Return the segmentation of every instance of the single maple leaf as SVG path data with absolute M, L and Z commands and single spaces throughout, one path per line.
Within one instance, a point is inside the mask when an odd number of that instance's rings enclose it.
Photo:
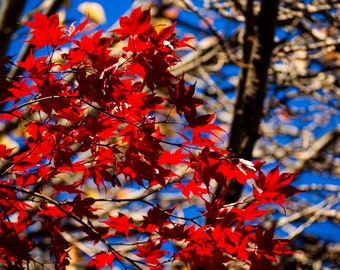
M 159 259 L 168 253 L 167 251 L 163 250 L 160 249 L 161 245 L 162 245 L 162 241 L 158 239 L 155 240 L 149 239 L 150 240 L 143 245 L 144 246 L 138 245 L 137 246 L 138 253 L 136 254 L 138 257 L 145 258 L 147 264 L 159 264 Z
M 132 11 L 130 17 L 126 16 L 124 16 L 120 17 L 120 24 L 121 28 L 111 31 L 112 32 L 121 36 L 121 40 L 131 35 L 137 35 L 142 33 L 145 31 L 150 29 L 150 22 L 151 18 L 150 9 L 142 11 L 142 7 L 138 7 Z
M 124 233 L 127 238 L 130 230 L 130 229 L 135 228 L 135 226 L 132 219 L 125 215 L 121 213 L 118 213 L 118 217 L 115 217 L 109 216 L 109 221 L 104 221 L 102 222 L 113 228 L 116 232 L 120 233 Z
M 202 183 L 197 183 L 193 181 L 189 181 L 185 186 L 181 183 L 176 183 L 174 184 L 176 188 L 180 189 L 183 195 L 187 198 L 189 203 L 190 203 L 190 194 L 192 194 L 196 196 L 201 197 L 209 192 L 206 186 Z
M 95 269 L 101 269 L 106 266 L 108 266 L 112 267 L 112 265 L 115 258 L 116 260 L 116 253 L 113 253 L 102 252 L 95 254 L 93 259 L 89 261 L 87 267 L 95 267 Z
M 10 158 L 9 156 L 15 148 L 7 148 L 7 146 L 3 144 L 0 144 L 0 159 L 3 158 L 7 159 Z
M 64 39 L 64 28 L 59 25 L 59 18 L 58 14 L 54 14 L 49 17 L 41 13 L 35 13 L 33 17 L 33 21 L 23 23 L 32 29 L 31 32 L 32 37 L 27 41 L 36 46 L 37 50 L 45 46 L 51 46 L 55 49 L 58 49 L 60 45 L 61 45 L 68 41 Z
M 280 174 L 279 165 L 277 165 L 266 175 L 259 169 L 258 175 L 255 179 L 256 186 L 254 186 L 253 190 L 253 194 L 256 200 L 264 202 L 275 202 L 282 206 L 283 203 L 285 203 L 287 198 L 301 191 L 300 190 L 290 185 L 289 185 L 294 178 L 298 172 L 294 173 L 284 173 Z

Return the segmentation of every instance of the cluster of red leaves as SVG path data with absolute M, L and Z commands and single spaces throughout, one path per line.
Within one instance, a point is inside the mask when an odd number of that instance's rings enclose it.
M 218 146 L 212 135 L 221 127 L 211 123 L 214 115 L 199 115 L 198 107 L 203 103 L 194 97 L 195 85 L 186 86 L 184 77 L 175 78 L 170 69 L 181 62 L 174 52 L 175 48 L 188 47 L 187 39 L 177 39 L 172 25 L 160 29 L 150 24 L 150 11 L 136 8 L 131 15 L 120 19 L 121 28 L 113 31 L 106 36 L 100 31 L 77 38 L 86 28 L 87 20 L 77 26 L 60 27 L 58 15 L 48 17 L 35 13 L 33 22 L 25 23 L 32 29 L 30 43 L 36 47 L 25 60 L 17 64 L 26 71 L 24 75 L 7 85 L 8 93 L 1 101 L 1 107 L 10 108 L 1 112 L 0 120 L 5 124 L 18 118 L 22 123 L 24 144 L 17 153 L 4 145 L 0 145 L 1 176 L 0 184 L 0 265 L 5 268 L 22 269 L 25 264 L 40 263 L 34 255 L 42 245 L 48 243 L 48 252 L 57 269 L 64 269 L 69 262 L 69 251 L 72 244 L 65 235 L 78 231 L 83 236 L 77 241 L 101 242 L 106 248 L 93 256 L 87 265 L 98 268 L 120 264 L 138 269 L 163 269 L 167 263 L 179 260 L 193 268 L 210 269 L 227 269 L 230 262 L 240 261 L 254 269 L 277 269 L 275 256 L 289 254 L 286 241 L 274 239 L 274 228 L 262 229 L 260 218 L 269 211 L 263 207 L 269 203 L 282 204 L 298 190 L 289 185 L 295 175 L 281 174 L 276 167 L 267 176 L 261 172 L 261 162 L 252 164 L 233 158 L 230 152 Z M 146 191 L 172 188 L 181 192 L 186 201 L 195 196 L 205 207 L 197 217 L 178 216 L 176 204 L 167 209 L 143 196 L 134 200 L 140 205 L 147 205 L 149 210 L 140 215 L 138 220 L 122 212 L 98 215 L 97 202 L 120 202 L 121 198 L 88 198 L 83 187 L 92 183 L 100 190 L 119 189 L 129 185 L 138 185 Z M 226 191 L 229 180 L 243 183 L 254 178 L 253 201 L 224 205 L 223 194 L 213 201 L 212 182 L 219 183 Z M 134 256 L 114 247 L 115 237 L 135 247 Z M 166 127 L 178 133 L 182 141 L 173 142 L 171 137 L 161 130 Z M 181 124 L 168 120 L 173 111 L 177 112 L 177 119 L 184 119 Z M 36 52 L 47 47 L 50 53 L 46 56 L 37 56 Z M 125 43 L 122 54 L 115 55 L 113 49 Z M 56 61 L 54 55 L 68 45 L 68 49 Z M 8 58 L 0 60 L 0 69 L 9 64 Z M 210 221 L 204 225 L 199 219 Z M 75 176 L 64 179 L 67 174 Z M 34 236 L 37 229 L 41 234 Z

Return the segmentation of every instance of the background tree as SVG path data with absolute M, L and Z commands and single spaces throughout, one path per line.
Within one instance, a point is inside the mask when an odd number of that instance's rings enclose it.
M 188 80 L 196 81 L 202 98 L 210 104 L 206 109 L 216 113 L 218 121 L 230 131 L 229 144 L 240 157 L 247 159 L 260 157 L 269 160 L 281 160 L 284 166 L 293 171 L 297 169 L 321 169 L 329 174 L 337 176 L 338 148 L 335 147 L 339 134 L 335 119 L 338 115 L 336 99 L 339 90 L 337 85 L 338 67 L 338 4 L 323 3 L 319 2 L 307 4 L 293 2 L 257 1 L 231 2 L 205 1 L 203 6 L 189 1 L 159 2 L 153 4 L 155 17 L 176 20 L 181 25 L 203 39 L 197 41 L 195 52 L 181 53 L 183 63 L 173 68 L 173 73 L 179 75 L 185 72 Z M 317 190 L 319 196 L 328 196 L 325 200 L 314 206 L 300 199 L 299 213 L 279 220 L 277 226 L 287 225 L 283 229 L 289 229 L 288 238 L 298 238 L 303 229 L 326 218 L 331 219 L 336 224 L 335 206 L 339 188 L 326 182 L 325 185 L 308 185 L 303 188 L 309 190 Z M 322 253 L 324 262 L 337 264 L 336 257 L 337 248 L 305 235 L 301 235 L 303 248 L 309 248 L 308 241 L 321 247 L 313 250 Z M 37 9 L 47 14 L 52 14 L 63 1 L 46 1 Z M 233 202 L 239 199 L 242 187 L 235 182 L 230 182 L 233 188 L 228 190 L 234 191 L 226 196 L 226 202 Z M 203 27 L 197 28 L 197 24 L 185 21 L 180 16 L 184 11 L 186 15 L 194 13 L 201 21 Z M 322 256 L 306 252 L 304 260 L 299 262 L 317 266 L 313 258 Z M 13 121 L 4 127 L 2 135 L 16 130 L 19 122 Z M 156 197 L 162 203 L 173 200 L 180 201 L 176 194 Z M 13 68 L 11 78 L 19 74 Z M 293 225 L 297 222 L 293 231 L 287 224 Z M 49 13 L 48 8 L 54 6 L 53 11 Z M 29 19 L 25 15 L 21 21 Z M 320 128 L 320 123 L 324 124 L 324 129 Z M 216 193 L 223 189 L 217 187 Z M 239 93 L 235 99 L 235 90 Z M 141 4 L 136 1 L 135 6 Z
M 302 170 L 297 181 L 309 195 L 302 195 L 297 201 L 299 206 L 292 209 L 291 216 L 278 221 L 277 226 L 282 227 L 289 239 L 295 239 L 300 255 L 290 259 L 287 269 L 300 266 L 315 269 L 328 266 L 339 267 L 338 254 L 338 239 L 323 235 L 311 229 L 328 224 L 328 229 L 335 233 L 339 231 L 338 220 L 335 215 L 339 193 L 338 181 L 339 177 L 339 67 L 340 60 L 339 45 L 339 21 L 340 5 L 335 1 L 184 1 L 155 1 L 159 17 L 177 21 L 184 31 L 200 35 L 202 39 L 197 42 L 197 51 L 183 56 L 185 63 L 177 69 L 179 73 L 186 72 L 188 79 L 197 82 L 201 89 L 202 98 L 208 102 L 209 106 L 220 112 L 216 117 L 220 122 L 230 127 L 229 145 L 241 156 L 248 159 L 262 157 L 267 160 L 280 160 L 286 169 L 290 171 Z M 241 193 L 242 187 L 235 182 L 231 201 L 237 200 Z M 314 195 L 318 200 L 310 200 Z

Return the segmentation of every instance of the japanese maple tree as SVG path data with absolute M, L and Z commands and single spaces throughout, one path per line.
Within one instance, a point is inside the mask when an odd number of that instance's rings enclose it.
M 23 269 L 53 263 L 55 269 L 66 269 L 76 249 L 79 257 L 87 255 L 87 266 L 91 269 L 99 269 L 106 266 L 127 269 L 162 269 L 181 264 L 193 269 L 226 269 L 235 262 L 247 269 L 277 269 L 277 255 L 291 254 L 287 241 L 274 238 L 274 228 L 264 226 L 262 217 L 273 213 L 269 204 L 277 204 L 284 207 L 287 198 L 299 191 L 290 185 L 295 174 L 281 174 L 276 166 L 267 176 L 261 169 L 263 161 L 250 162 L 237 157 L 227 149 L 223 142 L 224 130 L 212 122 L 214 115 L 200 112 L 201 100 L 195 97 L 195 85 L 187 85 L 184 76 L 178 78 L 172 75 L 171 68 L 182 63 L 175 51 L 179 48 L 193 49 L 187 43 L 189 38 L 176 38 L 175 25 L 152 25 L 150 11 L 137 8 L 127 17 L 120 18 L 120 28 L 105 34 L 101 31 L 89 33 L 87 21 L 67 27 L 59 25 L 58 15 L 47 16 L 36 13 L 33 21 L 25 23 L 31 30 L 31 38 L 27 41 L 35 47 L 24 61 L 12 64 L 10 57 L 1 58 L 1 107 L 0 118 L 2 123 L 20 120 L 22 129 L 19 149 L 1 143 L 0 148 L 1 173 L 0 187 L 0 266 L 5 269 Z M 231 180 L 250 185 L 253 194 L 233 204 L 225 204 L 224 195 Z M 24 70 L 20 77 L 6 78 L 6 67 L 16 64 Z M 161 199 L 168 194 L 177 194 L 178 201 Z M 224 188 L 219 197 L 215 198 L 214 191 L 217 185 Z M 47 260 L 40 253 L 47 254 Z

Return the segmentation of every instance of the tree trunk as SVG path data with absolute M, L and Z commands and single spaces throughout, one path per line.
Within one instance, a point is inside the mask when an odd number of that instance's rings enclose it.
M 254 32 L 254 36 L 249 33 L 249 29 L 246 29 L 245 37 L 244 50 L 246 53 L 249 48 L 249 42 L 252 42 L 249 65 L 242 70 L 240 80 L 233 122 L 232 125 L 229 145 L 237 155 L 248 160 L 252 158 L 252 152 L 256 141 L 259 137 L 258 131 L 260 122 L 263 116 L 263 105 L 267 88 L 267 83 L 268 69 L 270 65 L 272 52 L 274 45 L 274 35 L 278 12 L 279 0 L 263 0 L 260 13 L 256 18 Z M 234 180 L 230 185 L 225 198 L 227 204 L 238 201 L 240 197 L 243 186 Z M 248 14 L 249 22 L 254 20 Z M 247 54 L 245 53 L 244 56 L 247 64 Z M 248 0 L 248 7 L 251 5 Z
M 11 40 L 12 35 L 16 30 L 18 26 L 18 19 L 24 6 L 25 6 L 26 0 L 2 0 L 1 4 L 0 15 L 0 38 L 1 42 L 0 51 L 0 56 L 4 56 L 6 53 Z

